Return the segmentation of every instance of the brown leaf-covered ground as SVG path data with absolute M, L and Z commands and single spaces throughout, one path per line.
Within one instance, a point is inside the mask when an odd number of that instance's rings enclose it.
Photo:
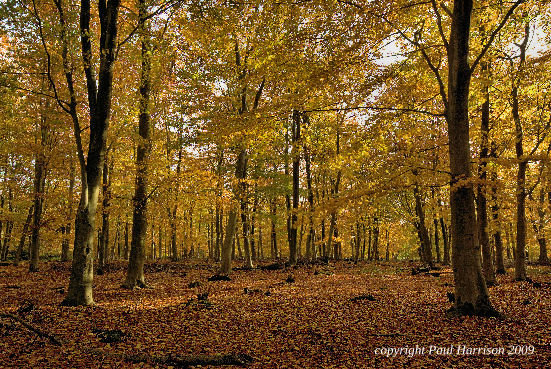
M 450 269 L 443 269 L 441 276 L 411 275 L 411 265 L 404 263 L 341 263 L 303 266 L 295 269 L 275 270 L 234 271 L 231 281 L 207 282 L 215 270 L 214 265 L 158 263 L 146 265 L 146 279 L 152 288 L 130 291 L 119 288 L 124 276 L 124 264 L 112 265 L 110 271 L 95 278 L 95 307 L 60 307 L 69 277 L 69 264 L 44 263 L 40 273 L 28 273 L 25 265 L 0 267 L 0 313 L 9 313 L 43 332 L 54 336 L 62 343 L 60 347 L 31 331 L 15 320 L 5 317 L 0 317 L 0 367 L 51 368 L 110 368 L 167 367 L 150 363 L 132 363 L 127 358 L 142 355 L 163 357 L 191 354 L 244 353 L 255 359 L 249 368 L 436 368 L 459 367 L 482 368 L 542 368 L 551 362 L 551 276 L 549 267 L 529 267 L 530 276 L 541 284 L 513 282 L 510 275 L 500 276 L 498 285 L 490 289 L 491 299 L 497 309 L 506 315 L 504 319 L 467 317 L 463 318 L 446 317 L 445 312 L 450 306 L 446 292 L 453 291 L 453 278 Z M 503 348 L 505 352 L 493 355 L 458 353 L 458 344 L 468 349 L 480 347 Z M 119 342 L 105 343 L 95 330 L 121 329 L 123 336 Z M 431 346 L 449 349 L 453 344 L 452 353 L 448 355 L 429 353 Z M 383 354 L 387 348 L 404 349 L 400 354 L 389 357 Z M 197 295 L 207 293 L 207 301 L 198 300 Z

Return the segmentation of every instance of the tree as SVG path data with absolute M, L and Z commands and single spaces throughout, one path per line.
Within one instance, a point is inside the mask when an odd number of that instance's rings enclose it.
M 131 247 L 126 279 L 122 287 L 131 289 L 135 287 L 146 287 L 143 270 L 145 259 L 145 240 L 147 229 L 148 178 L 149 160 L 151 149 L 151 118 L 150 114 L 151 68 L 151 48 L 147 23 L 148 13 L 146 0 L 139 0 L 138 6 L 139 14 L 139 34 L 141 41 L 141 66 L 139 114 L 139 140 L 137 145 L 136 166 L 136 178 L 135 191 L 133 199 L 133 214 Z
M 111 109 L 113 73 L 118 26 L 118 13 L 120 5 L 120 0 L 99 1 L 98 12 L 100 20 L 100 64 L 97 86 L 92 61 L 92 52 L 90 26 L 90 0 L 82 0 L 80 17 L 82 56 L 87 87 L 88 103 L 90 114 L 90 138 L 87 158 L 85 162 L 82 147 L 79 143 L 80 130 L 75 130 L 81 170 L 81 195 L 75 222 L 75 238 L 71 274 L 68 291 L 62 304 L 69 305 L 94 305 L 92 290 L 93 276 L 93 257 L 96 212 L 102 171 L 106 148 L 107 133 Z

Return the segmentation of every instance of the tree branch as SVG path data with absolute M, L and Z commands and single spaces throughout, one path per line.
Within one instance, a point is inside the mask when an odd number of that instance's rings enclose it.
M 480 61 L 484 56 L 488 50 L 496 36 L 505 25 L 510 17 L 513 13 L 516 8 L 526 0 L 517 0 L 511 7 L 506 14 L 496 29 L 492 33 L 488 41 L 484 46 L 482 50 L 473 63 L 470 68 L 470 73 L 472 74 L 476 68 Z

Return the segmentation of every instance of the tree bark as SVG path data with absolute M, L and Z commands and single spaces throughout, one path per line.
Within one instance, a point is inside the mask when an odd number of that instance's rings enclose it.
M 480 163 L 478 169 L 480 182 L 477 187 L 477 206 L 478 228 L 478 234 L 480 245 L 482 252 L 482 259 L 483 273 L 487 285 L 494 285 L 496 281 L 495 276 L 491 250 L 489 241 L 488 228 L 487 201 L 486 195 L 487 165 L 487 161 L 489 157 L 488 139 L 489 133 L 490 106 L 489 88 L 487 84 L 484 87 L 484 100 L 481 111 L 481 122 L 480 129 L 481 133 L 480 154 Z M 483 75 L 487 75 L 488 65 L 484 62 L 481 67 Z
M 33 222 L 31 230 L 30 260 L 29 267 L 29 272 L 37 272 L 39 268 L 40 244 L 40 231 L 42 220 L 43 204 L 46 179 L 46 149 L 49 133 L 48 118 L 45 116 L 50 107 L 49 100 L 46 100 L 40 119 L 39 130 L 40 139 L 39 140 L 38 151 L 35 156 L 34 179 L 34 207 Z
M 292 197 L 293 195 L 292 204 L 290 239 L 289 247 L 290 245 L 289 264 L 291 265 L 295 265 L 297 261 L 297 229 L 299 200 L 300 150 L 299 151 L 300 143 L 300 126 L 302 117 L 300 112 L 295 109 L 292 114 L 292 150 L 291 154 L 292 158 Z
M 110 202 L 111 198 L 110 187 L 110 181 L 109 162 L 108 155 L 109 151 L 107 151 L 105 156 L 102 177 L 102 224 L 99 253 L 97 274 L 103 274 L 103 270 L 107 264 L 109 245 L 109 228 L 110 224 L 109 222 Z
M 94 305 L 92 290 L 93 280 L 93 246 L 95 227 L 95 221 L 103 162 L 105 156 L 107 133 L 111 111 L 113 69 L 118 27 L 117 23 L 120 0 L 109 0 L 99 3 L 98 12 L 100 19 L 100 64 L 99 77 L 97 86 L 92 64 L 92 53 L 90 31 L 90 0 L 81 0 L 80 26 L 83 63 L 86 78 L 90 116 L 90 136 L 87 160 L 85 163 L 82 147 L 80 143 L 80 129 L 76 115 L 71 114 L 74 124 L 74 132 L 81 169 L 81 181 L 82 189 L 79 207 L 75 222 L 75 237 L 71 275 L 67 294 L 63 302 L 64 305 Z
M 540 189 L 539 198 L 539 204 L 537 210 L 538 218 L 537 222 L 534 222 L 533 226 L 536 236 L 539 247 L 539 255 L 538 262 L 541 264 L 549 264 L 549 259 L 547 253 L 547 249 L 545 231 L 545 191 L 543 185 Z
M 23 226 L 21 235 L 17 250 L 15 256 L 14 264 L 15 266 L 19 265 L 21 259 L 23 248 L 29 232 L 28 231 L 31 222 L 33 218 L 34 210 L 34 202 L 29 208 L 26 220 Z
M 455 0 L 453 9 L 448 54 L 448 98 L 446 115 L 448 126 L 450 166 L 451 174 L 450 201 L 451 215 L 452 259 L 455 284 L 455 310 L 461 314 L 487 315 L 494 312 L 489 299 L 487 287 L 482 272 L 480 250 L 477 232 L 477 225 L 474 202 L 474 194 L 471 182 L 468 105 L 471 71 L 468 62 L 470 26 L 473 0 Z
M 492 217 L 495 229 L 493 235 L 495 247 L 495 252 L 496 274 L 505 274 L 506 272 L 504 264 L 503 251 L 503 244 L 501 234 L 501 224 L 499 216 L 499 206 L 497 196 L 497 171 L 493 170 L 491 173 L 491 179 L 492 187 L 491 191 L 492 197 L 492 202 L 491 209 Z M 492 141 L 490 152 L 490 157 L 497 158 L 497 150 L 494 143 Z
M 148 173 L 151 148 L 151 133 L 152 127 L 150 113 L 151 69 L 151 47 L 149 29 L 147 22 L 148 12 L 146 0 L 139 0 L 139 35 L 141 42 L 141 74 L 139 91 L 140 95 L 139 113 L 139 140 L 137 144 L 136 167 L 136 178 L 135 191 L 133 199 L 133 212 L 132 235 L 130 249 L 130 257 L 125 282 L 123 288 L 146 287 L 143 268 L 145 260 L 145 244 L 147 232 Z
M 75 170 L 74 161 L 71 156 L 70 167 L 70 178 L 68 198 L 68 209 L 67 222 L 64 228 L 65 234 L 62 243 L 61 261 L 65 262 L 69 260 L 69 250 L 70 242 L 71 226 L 71 222 L 74 221 L 73 216 L 73 198 L 74 194 L 75 174 Z
M 314 211 L 314 196 L 312 186 L 311 161 L 311 156 L 309 147 L 305 143 L 304 145 L 305 167 L 307 184 L 309 209 L 308 210 L 308 225 L 309 229 L 306 241 L 306 259 L 308 260 L 312 259 L 313 255 L 315 252 L 315 246 L 314 242 L 315 238 L 315 232 L 313 215 Z M 308 127 L 309 125 L 309 116 L 305 111 L 303 114 L 303 121 L 305 126 Z
M 273 258 L 277 258 L 279 254 L 277 244 L 277 235 L 276 226 L 277 208 L 276 199 L 271 200 L 271 230 L 270 235 L 271 253 L 271 257 Z
M 421 247 L 422 262 L 427 265 L 431 268 L 433 268 L 433 262 L 432 257 L 431 244 L 429 235 L 428 230 L 426 227 L 425 219 L 425 215 L 418 183 L 416 182 L 414 185 L 413 190 L 415 201 L 415 210 L 417 218 L 417 224 Z M 414 170 L 414 176 L 417 176 L 417 172 Z
M 526 251 L 526 195 L 526 172 L 528 168 L 528 161 L 524 158 L 523 141 L 523 129 L 519 111 L 518 93 L 521 75 L 524 68 L 526 53 L 526 48 L 529 36 L 529 25 L 527 24 L 525 28 L 525 37 L 522 43 L 518 46 L 520 50 L 520 59 L 517 74 L 514 80 L 511 92 L 512 104 L 512 114 L 515 126 L 515 132 L 516 136 L 515 147 L 516 156 L 519 163 L 517 174 L 516 199 L 517 200 L 516 209 L 517 220 L 516 227 L 516 242 L 515 265 L 515 280 L 521 281 L 527 279 L 525 262 Z
M 227 275 L 231 273 L 232 246 L 234 240 L 237 222 L 237 216 L 238 210 L 236 205 L 233 204 L 228 215 L 228 221 L 226 225 L 226 229 L 224 241 L 222 247 L 222 260 L 220 271 L 219 273 L 223 275 Z M 242 183 L 246 176 L 247 163 L 248 159 L 246 150 L 242 148 L 239 153 L 237 158 L 235 176 L 239 183 L 236 185 L 235 192 L 239 199 L 241 195 Z

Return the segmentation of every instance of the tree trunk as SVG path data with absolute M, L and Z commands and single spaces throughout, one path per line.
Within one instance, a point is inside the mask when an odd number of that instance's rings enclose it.
M 271 257 L 273 258 L 277 258 L 279 253 L 278 252 L 277 241 L 276 222 L 277 212 L 276 199 L 273 199 L 271 203 L 271 230 L 270 234 L 271 252 Z
M 124 241 L 124 247 L 123 256 L 124 260 L 128 260 L 129 256 L 129 225 L 128 221 L 125 222 Z
M 34 210 L 34 202 L 29 208 L 26 220 L 23 226 L 21 235 L 17 250 L 15 256 L 14 265 L 18 266 L 21 259 L 23 248 L 29 232 L 28 231 L 31 222 L 33 218 Z
M 479 240 L 482 253 L 482 259 L 483 273 L 487 285 L 494 285 L 496 281 L 495 276 L 491 250 L 489 241 L 488 228 L 487 201 L 486 197 L 487 161 L 489 157 L 488 141 L 490 112 L 489 89 L 487 83 L 484 88 L 484 93 L 485 99 L 482 105 L 480 130 L 481 132 L 480 155 L 480 163 L 478 169 L 480 182 L 477 187 L 477 201 L 478 233 Z M 481 67 L 483 75 L 487 74 L 488 65 L 484 62 Z
M 362 223 L 362 230 L 363 232 L 362 241 L 361 260 L 363 261 L 365 260 L 366 244 L 366 228 L 365 223 Z
M 145 260 L 145 244 L 147 232 L 148 170 L 151 147 L 151 134 L 150 101 L 151 79 L 150 73 L 151 69 L 151 48 L 149 30 L 147 23 L 148 12 L 146 0 L 139 0 L 139 35 L 141 42 L 141 65 L 139 119 L 139 137 L 137 145 L 135 190 L 133 200 L 133 212 L 132 235 L 130 249 L 130 256 L 125 280 L 123 288 L 146 287 L 143 268 Z
M 373 232 L 373 236 L 372 253 L 373 260 L 378 261 L 379 259 L 379 221 L 377 217 L 374 218 Z
M 545 191 L 543 183 L 540 188 L 537 211 L 538 219 L 533 221 L 533 227 L 534 231 L 539 247 L 539 253 L 538 262 L 543 265 L 550 263 L 547 255 L 547 251 L 545 231 Z
M 312 188 L 311 161 L 311 157 L 309 148 L 305 143 L 304 147 L 305 165 L 306 175 L 308 194 L 308 201 L 309 205 L 308 214 L 308 224 L 309 228 L 307 237 L 306 242 L 306 259 L 308 260 L 312 259 L 312 258 L 315 253 L 314 247 L 315 249 L 314 239 L 315 241 L 315 232 L 313 216 L 314 210 L 314 196 Z M 307 113 L 303 113 L 303 120 L 306 126 L 310 125 L 309 124 L 309 119 Z
M 515 125 L 515 131 L 516 137 L 515 148 L 516 156 L 519 161 L 517 176 L 516 198 L 517 202 L 516 213 L 517 217 L 516 231 L 515 275 L 515 280 L 521 281 L 526 279 L 526 268 L 525 263 L 526 251 L 526 208 L 525 204 L 526 200 L 526 172 L 528 168 L 528 161 L 524 158 L 523 141 L 523 129 L 520 117 L 518 95 L 521 73 L 523 72 L 525 60 L 525 52 L 529 36 L 529 26 L 527 25 L 525 29 L 525 37 L 522 44 L 518 45 L 520 50 L 520 60 L 516 78 L 515 78 L 511 92 L 512 104 L 512 114 Z
M 31 230 L 30 260 L 29 269 L 30 272 L 37 272 L 38 270 L 40 250 L 40 232 L 42 217 L 45 185 L 46 179 L 46 147 L 48 139 L 49 131 L 46 114 L 49 109 L 49 100 L 46 100 L 44 110 L 41 115 L 39 128 L 40 140 L 39 150 L 36 154 L 35 158 L 34 179 L 34 205 L 33 224 Z
M 69 260 L 69 248 L 70 244 L 71 224 L 73 220 L 73 198 L 74 194 L 75 174 L 75 170 L 74 161 L 71 156 L 70 167 L 70 178 L 68 199 L 68 217 L 66 225 L 64 226 L 65 234 L 62 243 L 61 261 L 65 262 Z
M 451 179 L 450 196 L 451 220 L 452 257 L 455 285 L 455 310 L 461 314 L 489 315 L 494 312 L 489 300 L 487 287 L 482 272 L 480 250 L 477 232 L 477 225 L 474 202 L 474 194 L 471 181 L 469 131 L 468 103 L 471 72 L 468 63 L 470 25 L 473 2 L 469 0 L 455 0 L 453 10 L 448 53 L 448 98 L 447 115 Z
M 389 232 L 387 228 L 386 233 L 386 244 L 385 261 L 387 261 L 388 262 L 390 258 L 389 247 L 390 242 L 389 237 Z
M 222 247 L 222 261 L 220 270 L 220 274 L 227 275 L 231 273 L 232 245 L 234 240 L 237 223 L 237 214 L 238 210 L 235 204 L 231 206 L 228 216 L 228 221 L 226 225 L 226 229 L 224 241 Z M 247 161 L 248 161 L 246 149 L 242 148 L 239 153 L 236 163 L 235 177 L 239 182 L 234 191 L 239 199 L 242 195 L 241 193 L 243 180 L 246 178 Z
M 495 247 L 496 274 L 505 274 L 506 272 L 504 264 L 503 253 L 503 244 L 501 234 L 501 223 L 499 217 L 499 208 L 497 196 L 497 171 L 493 170 L 491 173 L 491 179 L 492 187 L 491 191 L 492 199 L 492 204 L 491 209 L 492 217 L 495 229 L 493 235 Z M 490 153 L 490 157 L 497 158 L 497 150 L 494 143 L 492 142 Z
M 440 217 L 440 226 L 442 235 L 443 247 L 443 264 L 445 265 L 449 265 L 450 263 L 450 251 L 447 232 L 447 228 L 444 221 L 443 217 Z
M 103 274 L 103 270 L 107 264 L 109 245 L 109 227 L 110 197 L 111 199 L 110 186 L 109 159 L 108 158 L 109 151 L 107 151 L 105 156 L 102 177 L 102 196 L 103 194 L 102 203 L 102 228 L 101 233 L 98 266 L 97 274 Z
M 426 227 L 425 220 L 425 215 L 422 202 L 421 194 L 419 188 L 419 186 L 416 181 L 413 190 L 415 201 L 415 210 L 417 218 L 418 219 L 416 223 L 418 228 L 418 233 L 420 240 L 421 244 L 421 248 L 422 262 L 429 266 L 431 269 L 433 266 L 432 253 L 431 248 L 431 244 L 428 231 Z M 417 172 L 413 171 L 414 176 L 417 176 Z
M 249 234 L 248 209 L 248 204 L 247 187 L 245 183 L 243 183 L 242 190 L 243 190 L 242 195 L 240 199 L 241 207 L 241 221 L 242 229 L 243 245 L 245 260 L 245 268 L 252 269 L 254 266 L 252 260 L 252 256 L 250 248 L 249 238 Z
M 293 196 L 292 203 L 292 207 L 290 237 L 290 244 L 289 242 L 290 250 L 289 261 L 290 265 L 295 265 L 297 261 L 297 230 L 299 198 L 300 162 L 300 133 L 301 113 L 297 110 L 293 110 L 292 119 L 292 150 L 291 154 L 292 158 L 292 192 Z
M 257 249 L 255 243 L 255 234 L 256 218 L 256 214 L 258 206 L 258 195 L 255 187 L 254 193 L 253 206 L 251 217 L 250 236 L 250 244 L 252 261 L 255 262 L 257 259 Z

